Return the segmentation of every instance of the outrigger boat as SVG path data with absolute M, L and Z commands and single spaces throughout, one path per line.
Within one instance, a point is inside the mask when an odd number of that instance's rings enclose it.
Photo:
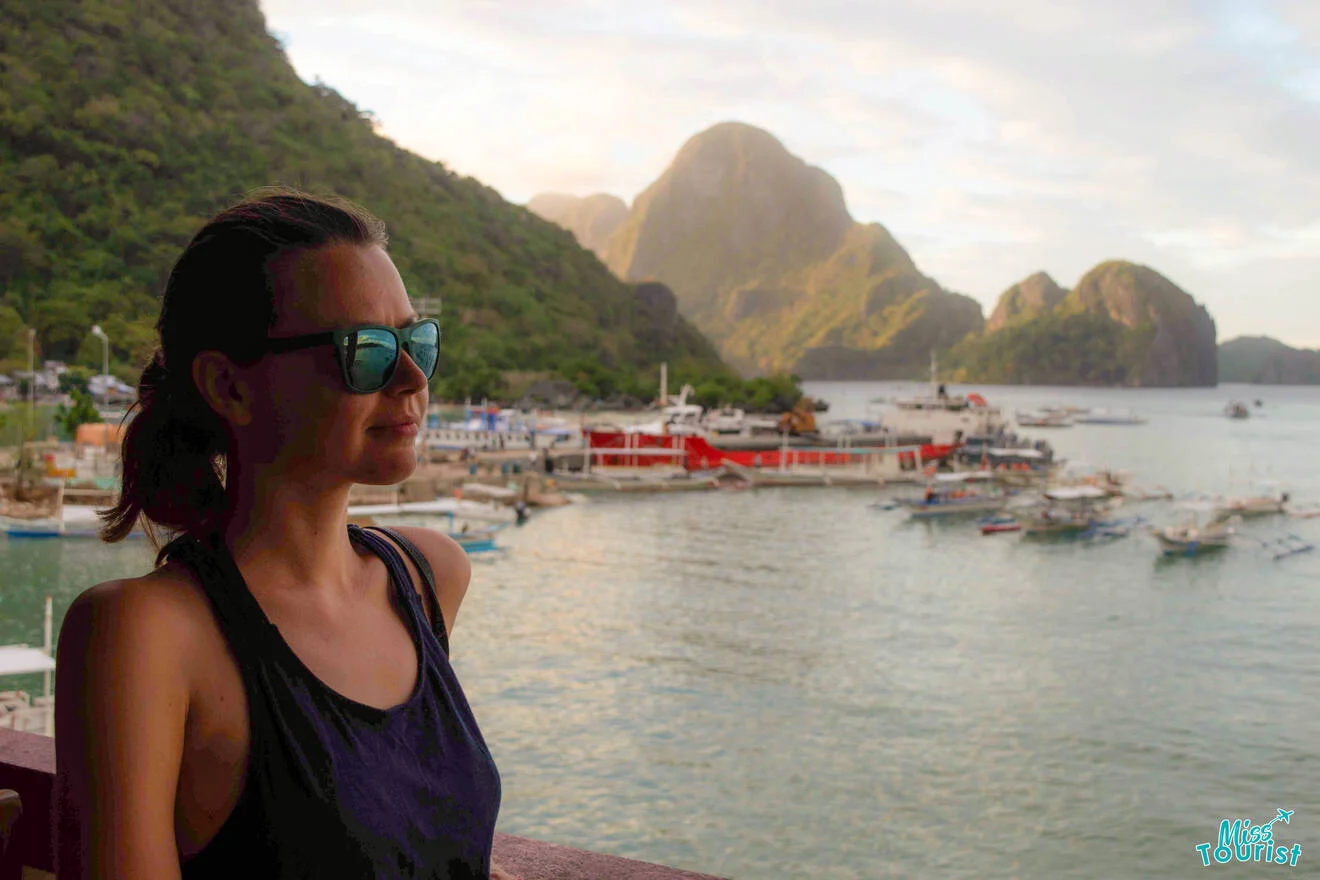
M 1107 509 L 1110 496 L 1104 489 L 1090 485 L 1079 485 L 1046 489 L 1035 503 L 1014 512 L 1026 535 L 1057 535 L 1076 534 L 1097 528 L 1103 523 L 1099 515 Z
M 1253 516 L 1282 513 L 1286 512 L 1290 495 L 1280 489 L 1269 493 L 1251 496 L 1231 498 L 1221 504 L 1222 509 L 1229 513 L 1244 516 Z
M 1159 544 L 1162 554 L 1166 556 L 1194 556 L 1205 552 L 1222 550 L 1229 546 L 1241 522 L 1241 516 L 1228 514 L 1224 510 L 1211 508 L 1211 514 L 1208 522 L 1203 526 L 1196 517 L 1195 508 L 1191 508 L 1188 517 L 1179 525 L 1164 527 L 1152 527 L 1152 533 Z
M 1006 515 L 993 515 L 980 521 L 980 534 L 985 535 L 1009 532 L 1016 532 L 1021 530 L 1021 525 L 1014 517 Z
M 992 513 L 1003 508 L 1010 496 L 997 490 L 984 491 L 971 487 L 972 482 L 992 480 L 994 474 L 985 471 L 935 475 L 922 497 L 897 499 L 897 503 L 908 509 L 911 519 L 926 519 L 956 515 Z

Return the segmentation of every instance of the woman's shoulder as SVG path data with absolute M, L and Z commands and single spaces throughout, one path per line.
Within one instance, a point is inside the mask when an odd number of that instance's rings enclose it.
M 65 648 L 66 638 L 83 645 L 95 639 L 103 647 L 130 647 L 145 654 L 175 654 L 176 662 L 210 625 L 211 617 L 207 601 L 195 579 L 183 565 L 168 563 L 144 575 L 103 581 L 87 589 L 74 600 L 66 614 L 60 637 L 61 649 Z
M 470 565 L 466 553 L 456 541 L 443 532 L 428 528 L 416 526 L 400 526 L 391 529 L 412 542 L 423 554 L 432 568 L 438 582 L 444 574 L 451 576 L 459 572 L 470 572 Z
M 425 558 L 433 573 L 436 596 L 444 616 L 447 632 L 451 632 L 460 606 L 467 590 L 471 575 L 471 565 L 466 553 L 460 545 L 446 534 L 432 529 L 414 526 L 405 527 L 401 526 L 390 529 L 413 543 Z M 424 580 L 405 556 L 405 562 L 418 590 L 424 589 Z

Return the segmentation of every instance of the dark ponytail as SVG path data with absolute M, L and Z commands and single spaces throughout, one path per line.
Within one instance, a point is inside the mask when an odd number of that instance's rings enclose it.
M 217 529 L 225 509 L 224 473 L 230 438 L 226 424 L 204 400 L 192 377 L 192 362 L 200 351 L 219 350 L 236 363 L 250 363 L 260 356 L 257 347 L 276 319 L 272 262 L 285 255 L 337 244 L 386 245 L 384 224 L 351 203 L 282 189 L 266 189 L 217 215 L 195 235 L 173 268 L 166 285 L 158 321 L 159 347 L 142 372 L 122 447 L 122 485 L 117 505 L 102 513 L 101 539 L 112 542 L 125 538 L 139 520 L 155 546 L 161 548 L 163 537 L 186 534 L 200 537 Z M 168 545 L 157 556 L 158 565 L 169 553 Z

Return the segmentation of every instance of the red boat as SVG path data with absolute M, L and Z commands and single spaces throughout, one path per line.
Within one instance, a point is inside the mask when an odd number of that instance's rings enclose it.
M 680 465 L 690 472 L 708 470 L 728 465 L 752 468 L 778 468 L 782 466 L 842 466 L 856 463 L 859 455 L 883 453 L 883 447 L 842 449 L 835 447 L 809 447 L 797 446 L 756 449 L 716 448 L 700 435 L 663 435 L 617 431 L 586 431 L 586 438 L 594 456 L 593 465 L 639 467 L 666 465 Z M 896 453 L 903 470 L 915 470 L 918 464 L 918 450 L 922 467 L 947 460 L 958 448 L 956 444 L 926 444 L 916 449 L 908 447 Z
M 1016 532 L 1021 530 L 1021 524 L 1012 519 L 1001 519 L 988 522 L 981 525 L 980 531 L 982 535 L 993 534 L 1003 532 Z

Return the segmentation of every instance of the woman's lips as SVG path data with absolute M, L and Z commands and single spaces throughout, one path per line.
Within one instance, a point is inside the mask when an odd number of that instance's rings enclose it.
M 419 431 L 419 426 L 417 422 L 410 421 L 390 425 L 378 426 L 372 429 L 392 436 L 403 437 L 415 437 Z

